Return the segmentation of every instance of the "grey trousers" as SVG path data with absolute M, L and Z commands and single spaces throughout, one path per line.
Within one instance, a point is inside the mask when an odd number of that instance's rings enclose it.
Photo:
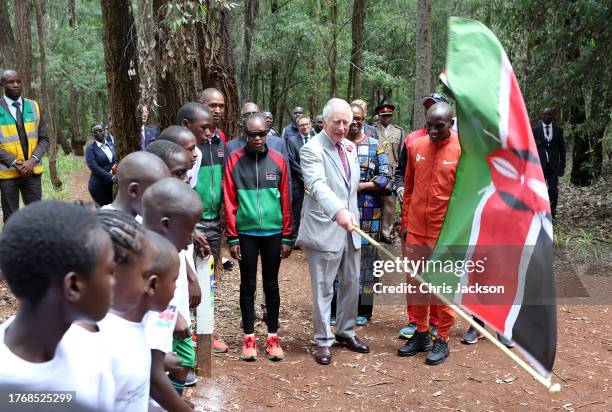
M 313 316 L 314 338 L 317 346 L 331 346 L 335 340 L 331 330 L 330 321 L 331 304 L 333 296 L 333 284 L 337 275 L 339 284 L 337 293 L 336 335 L 347 337 L 355 337 L 355 328 L 358 309 L 359 292 L 360 250 L 356 250 L 348 233 L 344 248 L 337 252 L 324 252 L 308 248 L 304 248 L 309 265 L 311 276 L 311 283 L 313 299 Z
M 211 249 L 212 254 L 215 261 L 215 265 L 220 264 L 219 258 L 221 245 L 221 219 L 215 219 L 206 221 L 202 220 L 195 225 L 196 229 L 203 233 L 207 240 Z
M 25 205 L 42 199 L 42 195 L 41 174 L 33 174 L 26 177 L 20 177 L 9 179 L 0 179 L 1 205 L 5 224 L 10 216 L 19 209 L 19 199 L 20 193 Z
M 396 196 L 384 196 L 383 199 L 382 222 L 381 221 L 382 229 L 382 235 L 386 237 L 391 237 L 393 228 L 395 221 L 395 212 Z

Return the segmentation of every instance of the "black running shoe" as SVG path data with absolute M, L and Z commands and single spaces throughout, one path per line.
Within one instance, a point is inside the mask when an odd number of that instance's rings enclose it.
M 416 332 L 402 347 L 398 349 L 398 354 L 400 357 L 413 356 L 420 352 L 425 352 L 429 350 L 432 346 L 430 333 L 428 331 L 424 332 Z
M 433 365 L 437 365 L 442 363 L 449 355 L 449 349 L 447 341 L 443 338 L 439 337 L 435 342 L 433 346 L 427 355 L 426 360 L 426 364 Z

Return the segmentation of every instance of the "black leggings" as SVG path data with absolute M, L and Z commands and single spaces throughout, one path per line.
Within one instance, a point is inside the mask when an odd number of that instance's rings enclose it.
M 267 311 L 267 325 L 269 333 L 276 333 L 278 329 L 278 321 L 280 302 L 278 279 L 281 257 L 281 234 L 266 236 L 254 236 L 239 234 L 241 258 L 239 264 L 241 277 L 240 290 L 240 305 L 243 323 L 244 334 L 254 334 L 255 308 L 254 309 L 257 275 L 258 258 L 261 254 L 263 287 Z

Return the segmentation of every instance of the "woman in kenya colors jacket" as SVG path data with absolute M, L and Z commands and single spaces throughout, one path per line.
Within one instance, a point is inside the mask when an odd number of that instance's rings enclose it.
M 263 287 L 267 309 L 267 317 L 268 337 L 266 341 L 266 352 L 269 359 L 280 360 L 284 357 L 277 334 L 280 301 L 278 281 L 278 273 L 281 259 L 289 256 L 292 249 L 292 219 L 291 194 L 287 161 L 280 153 L 268 147 L 266 141 L 268 130 L 264 117 L 257 113 L 247 120 L 245 134 L 247 138 L 247 145 L 231 154 L 227 160 L 224 171 L 223 188 L 226 217 L 226 228 L 231 257 L 238 260 L 241 274 L 240 293 L 240 305 L 245 336 L 241 358 L 248 361 L 254 361 L 257 357 L 257 346 L 254 330 L 255 311 L 254 307 L 258 258 L 261 254 Z

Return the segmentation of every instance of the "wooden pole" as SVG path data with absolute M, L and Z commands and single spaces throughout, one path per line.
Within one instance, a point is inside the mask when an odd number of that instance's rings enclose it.
M 196 361 L 196 373 L 198 376 L 209 377 L 213 377 L 213 350 L 212 345 L 214 326 L 214 269 L 215 265 L 214 260 L 211 256 L 205 259 L 196 258 L 196 275 L 198 279 L 202 293 L 202 299 L 200 305 L 196 308 L 197 325 L 196 332 L 197 338 Z
M 535 379 L 547 388 L 550 394 L 555 394 L 560 392 L 561 388 L 560 384 L 551 382 L 550 378 L 545 378 L 538 373 L 535 369 L 504 345 L 482 326 L 473 320 L 473 318 L 452 302 L 443 295 L 435 294 L 443 303 L 449 306 L 461 317 L 491 342 L 506 355 L 520 366 Z M 397 257 L 379 243 L 370 237 L 357 226 L 353 224 L 353 230 L 375 247 L 386 256 L 394 261 Z M 424 279 L 418 274 L 414 272 L 413 277 L 420 283 L 425 283 Z

